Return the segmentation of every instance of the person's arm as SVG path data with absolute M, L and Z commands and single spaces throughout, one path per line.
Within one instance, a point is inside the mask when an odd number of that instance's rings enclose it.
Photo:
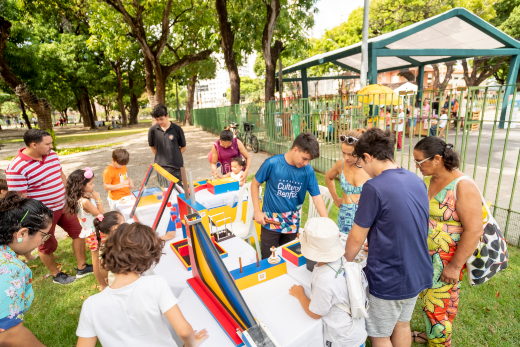
M 348 236 L 347 241 L 345 248 L 345 257 L 348 262 L 352 262 L 355 258 L 363 246 L 365 240 L 366 240 L 369 228 L 363 228 L 354 223 L 354 224 L 350 231 Z
M 339 170 L 340 166 L 341 168 L 342 160 L 339 160 L 327 173 L 325 177 L 327 187 L 329 190 L 334 202 L 337 207 L 341 207 L 342 201 L 337 194 L 335 184 L 335 178 L 340 174 Z
M 463 180 L 458 183 L 457 190 L 457 198 L 456 211 L 464 230 L 460 237 L 457 249 L 451 260 L 444 268 L 440 278 L 441 281 L 449 284 L 458 282 L 461 269 L 469 258 L 474 252 L 478 245 L 480 237 L 484 234 L 482 218 L 482 202 L 479 190 L 474 183 L 467 180 Z
M 45 347 L 45 345 L 41 343 L 29 329 L 25 327 L 23 322 L 22 322 L 0 333 L 0 346 L 22 346 L 41 347 Z
M 313 202 L 317 211 L 321 218 L 322 217 L 328 217 L 328 214 L 327 209 L 322 196 L 320 195 L 316 195 L 318 196 L 312 196 Z
M 156 150 L 154 146 L 151 146 L 150 148 L 154 155 L 156 155 Z
M 129 187 L 131 190 L 133 187 L 133 183 L 131 188 L 130 186 L 130 181 L 128 180 L 126 180 L 116 185 L 109 184 L 105 183 L 103 183 L 104 190 L 109 191 L 117 190 L 123 188 Z
M 181 154 L 183 154 L 186 150 L 186 141 L 184 133 L 181 127 L 178 127 L 178 131 L 177 129 L 179 141 L 178 142 L 180 149 Z
M 199 345 L 206 339 L 209 337 L 205 329 L 199 332 L 193 330 L 190 324 L 187 322 L 179 308 L 177 304 L 164 313 L 164 314 L 179 337 L 183 342 L 185 347 L 195 347 Z
M 65 188 L 67 185 L 67 180 L 65 174 L 64 175 L 63 170 L 61 170 L 61 178 L 63 182 Z
M 187 149 L 185 148 L 187 147 L 180 147 L 180 151 L 182 155 L 185 151 Z
M 213 177 L 218 177 L 219 174 L 217 168 L 218 157 L 218 153 L 214 144 L 212 144 L 212 154 L 211 161 L 210 165 L 212 170 L 212 173 L 211 173 Z
M 134 184 L 132 179 L 128 178 L 129 183 L 129 187 L 130 189 L 134 189 Z
M 6 176 L 6 179 L 9 191 L 16 191 L 19 196 L 26 198 L 28 189 L 28 183 L 26 178 L 21 172 L 13 171 L 8 167 L 5 172 Z
M 95 192 L 90 193 L 96 201 L 96 205 L 92 204 L 91 200 L 85 199 L 84 200 L 82 206 L 83 210 L 95 216 L 99 215 L 104 213 L 103 206 L 99 193 Z
M 155 135 L 153 128 L 152 130 L 153 126 L 152 124 L 152 128 L 151 126 L 148 133 L 148 140 L 150 148 L 154 155 L 156 155 L 155 140 L 154 134 Z
M 309 310 L 310 302 L 311 302 L 309 298 L 305 294 L 303 286 L 299 285 L 293 285 L 289 290 L 289 294 L 295 297 L 300 303 L 302 307 L 307 314 L 309 316 L 314 319 L 319 319 L 323 317 L 319 315 L 318 315 Z
M 252 163 L 252 159 L 247 150 L 241 141 L 237 139 L 237 142 L 239 150 L 242 155 L 245 159 L 246 161 L 246 165 L 243 176 L 240 183 L 244 184 L 247 177 Z
M 265 225 L 266 223 L 265 219 L 267 219 L 267 217 L 265 213 L 261 211 L 260 206 L 259 200 L 260 198 L 260 189 L 261 183 L 260 183 L 254 178 L 251 184 L 251 194 L 253 202 L 254 214 L 255 222 L 261 225 Z

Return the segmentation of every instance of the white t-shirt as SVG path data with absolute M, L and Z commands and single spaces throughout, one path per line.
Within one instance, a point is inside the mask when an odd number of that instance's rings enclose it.
M 442 114 L 439 119 L 439 128 L 444 128 L 446 125 L 448 118 L 447 114 Z
M 404 116 L 405 116 L 404 112 L 400 112 L 402 113 L 399 113 L 397 123 L 398 121 L 398 132 L 402 132 L 403 131 L 404 123 Z M 403 123 L 400 123 L 402 119 Z
M 89 297 L 83 304 L 76 335 L 80 337 L 88 338 L 97 336 L 103 347 L 140 347 L 144 346 L 165 347 L 177 346 L 172 337 L 162 317 L 164 313 L 177 304 L 178 300 L 173 294 L 165 279 L 159 276 L 143 276 L 131 284 L 118 289 L 107 288 L 102 292 Z
M 240 171 L 238 174 L 235 174 L 232 170 L 231 173 L 230 177 L 235 179 L 239 181 L 242 177 L 244 173 L 244 171 Z
M 346 279 L 343 271 L 336 277 L 336 271 L 340 269 L 341 265 L 341 258 L 336 261 L 320 267 L 315 266 L 311 277 L 311 301 L 309 306 L 309 310 L 318 315 L 322 316 L 323 325 L 324 347 L 330 345 L 341 347 L 359 347 L 366 341 L 367 335 L 364 318 L 354 319 L 354 324 L 348 313 L 335 306 L 338 302 L 350 307 Z M 344 257 L 342 262 L 346 262 Z M 334 270 L 329 267 L 330 265 Z

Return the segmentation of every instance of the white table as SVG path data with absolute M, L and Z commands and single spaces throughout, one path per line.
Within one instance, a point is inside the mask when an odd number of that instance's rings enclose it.
M 254 286 L 241 291 L 243 297 L 255 318 L 264 323 L 282 347 L 321 347 L 323 343 L 322 326 L 322 319 L 315 320 L 307 315 L 296 298 L 289 295 L 289 289 L 294 285 L 299 283 L 286 274 L 259 285 Z M 191 288 L 186 288 L 179 297 L 179 307 L 194 330 L 206 329 L 210 337 L 204 342 L 203 347 L 233 347 L 234 345 L 217 322 L 195 294 Z M 182 345 L 177 336 L 173 334 L 178 344 Z M 310 295 L 310 290 L 306 290 L 306 294 Z

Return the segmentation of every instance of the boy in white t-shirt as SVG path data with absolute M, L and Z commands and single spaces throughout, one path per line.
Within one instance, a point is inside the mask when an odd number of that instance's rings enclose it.
M 347 285 L 343 265 L 346 261 L 343 255 L 345 250 L 339 239 L 339 230 L 335 222 L 328 218 L 322 217 L 308 219 L 300 236 L 301 252 L 306 258 L 317 262 L 312 273 L 311 282 L 311 300 L 307 297 L 301 285 L 294 285 L 288 293 L 298 299 L 304 310 L 311 318 L 317 319 L 321 318 L 323 323 L 323 347 L 363 347 L 367 338 L 364 318 L 352 319 L 349 313 L 337 306 L 340 304 L 350 307 Z
M 178 300 L 173 294 L 165 279 L 159 276 L 139 276 L 158 262 L 162 254 L 164 243 L 152 229 L 139 223 L 125 224 L 119 226 L 106 241 L 104 251 L 101 257 L 101 264 L 104 269 L 115 274 L 115 282 L 100 293 L 89 297 L 83 305 L 77 330 L 78 342 L 76 347 L 95 347 L 98 338 L 103 347 L 138 346 L 170 347 L 177 346 L 161 316 L 165 316 L 185 346 L 196 347 L 208 337 L 206 329 L 197 333 L 185 319 L 177 305 Z
M 430 128 L 430 136 L 437 136 L 437 127 L 439 127 L 439 137 L 445 137 L 443 130 L 445 129 L 448 119 L 447 113 L 447 109 L 443 107 L 438 123 L 436 120 L 432 120 L 432 125 Z
M 404 107 L 401 105 L 399 108 L 399 113 L 397 123 L 397 151 L 401 151 L 402 149 L 402 136 L 404 125 L 404 117 L 405 119 Z

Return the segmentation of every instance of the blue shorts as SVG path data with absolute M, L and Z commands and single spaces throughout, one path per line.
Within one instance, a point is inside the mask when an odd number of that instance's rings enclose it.
M 354 223 L 355 214 L 358 208 L 358 204 L 342 204 L 339 209 L 337 221 L 338 229 L 339 227 L 340 232 L 347 234 L 349 233 Z
M 417 118 L 413 119 L 413 127 L 415 127 L 417 122 Z M 411 123 L 412 123 L 412 119 L 408 119 L 408 123 L 410 127 L 412 126 Z

